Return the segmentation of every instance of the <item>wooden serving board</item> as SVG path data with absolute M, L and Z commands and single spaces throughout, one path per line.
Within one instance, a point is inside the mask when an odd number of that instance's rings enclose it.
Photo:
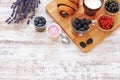
M 95 16 L 91 17 L 88 16 L 84 14 L 84 9 L 82 5 L 84 4 L 79 5 L 81 6 L 80 7 L 76 13 L 72 16 L 70 16 L 66 18 L 62 18 L 59 14 L 57 10 L 57 0 L 53 0 L 52 2 L 47 5 L 46 9 L 47 11 L 51 16 L 61 27 L 67 34 L 72 40 L 83 52 L 87 52 L 89 51 L 102 41 L 107 37 L 114 31 L 118 28 L 119 28 L 120 24 L 120 12 L 117 12 L 119 13 L 113 16 L 110 17 L 113 17 L 115 22 L 114 23 L 114 27 L 111 31 L 107 31 L 107 32 L 101 30 L 98 24 L 95 24 L 97 25 L 91 27 L 89 31 L 86 32 L 83 36 L 79 36 L 75 34 L 72 32 L 71 23 L 72 18 L 77 14 L 81 14 L 79 15 L 84 16 L 91 19 L 92 20 L 96 19 L 98 20 L 100 16 L 105 15 L 107 15 L 104 9 L 104 5 L 102 7 L 96 14 Z M 92 44 L 86 46 L 88 47 L 84 48 L 83 48 L 79 45 L 81 41 L 85 42 L 89 39 L 87 38 L 92 38 L 94 40 Z M 105 3 L 106 0 L 104 0 L 104 4 Z M 82 0 L 79 2 L 82 3 Z

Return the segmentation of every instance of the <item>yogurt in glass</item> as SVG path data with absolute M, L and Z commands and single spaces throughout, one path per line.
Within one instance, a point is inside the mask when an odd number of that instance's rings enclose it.
M 61 33 L 61 29 L 59 25 L 54 23 L 52 24 L 51 24 L 47 26 L 47 30 L 45 31 L 47 31 L 47 35 L 51 38 L 53 39 L 51 40 L 57 40 L 59 36 Z

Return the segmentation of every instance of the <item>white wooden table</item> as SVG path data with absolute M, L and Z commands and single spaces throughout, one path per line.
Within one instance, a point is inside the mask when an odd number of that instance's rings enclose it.
M 89 52 L 89 53 L 85 54 L 80 51 L 72 41 L 69 45 L 64 44 L 59 40 L 56 42 L 52 41 L 47 37 L 46 32 L 40 33 L 35 31 L 34 29 L 33 20 L 29 26 L 28 26 L 24 24 L 14 25 L 7 25 L 4 21 L 10 16 L 11 12 L 10 6 L 14 0 L 0 0 L 0 80 L 120 80 L 120 29 L 119 29 L 112 34 L 101 43 Z M 45 9 L 46 5 L 52 0 L 41 0 L 41 4 L 38 11 L 36 16 L 42 15 L 43 16 L 47 19 L 47 24 L 54 22 L 52 18 L 48 15 Z M 62 34 L 66 35 L 64 32 Z

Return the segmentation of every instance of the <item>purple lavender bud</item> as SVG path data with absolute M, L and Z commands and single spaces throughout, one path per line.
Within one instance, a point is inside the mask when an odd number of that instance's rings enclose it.
M 8 22 L 11 18 L 10 17 L 4 22 Z
M 28 20 L 27 23 L 28 25 L 30 22 L 30 20 Z
M 12 22 L 10 21 L 7 23 L 10 24 Z

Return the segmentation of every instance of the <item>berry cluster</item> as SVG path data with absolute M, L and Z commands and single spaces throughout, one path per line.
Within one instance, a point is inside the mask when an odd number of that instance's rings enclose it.
M 116 1 L 112 0 L 111 0 L 107 2 L 106 1 L 105 8 L 106 10 L 111 13 L 115 13 L 119 11 L 119 5 Z
M 89 24 L 93 23 L 92 22 L 91 20 L 87 20 L 86 18 L 81 19 L 77 18 L 76 17 L 72 23 L 72 26 L 78 31 L 85 31 L 89 29 Z
M 113 18 L 112 18 L 108 16 L 101 16 L 99 20 L 100 27 L 103 29 L 108 30 L 112 28 L 114 24 L 114 22 Z
M 46 19 L 45 18 L 41 16 L 42 17 L 36 17 L 34 21 L 35 26 L 40 27 L 44 26 L 46 23 Z

